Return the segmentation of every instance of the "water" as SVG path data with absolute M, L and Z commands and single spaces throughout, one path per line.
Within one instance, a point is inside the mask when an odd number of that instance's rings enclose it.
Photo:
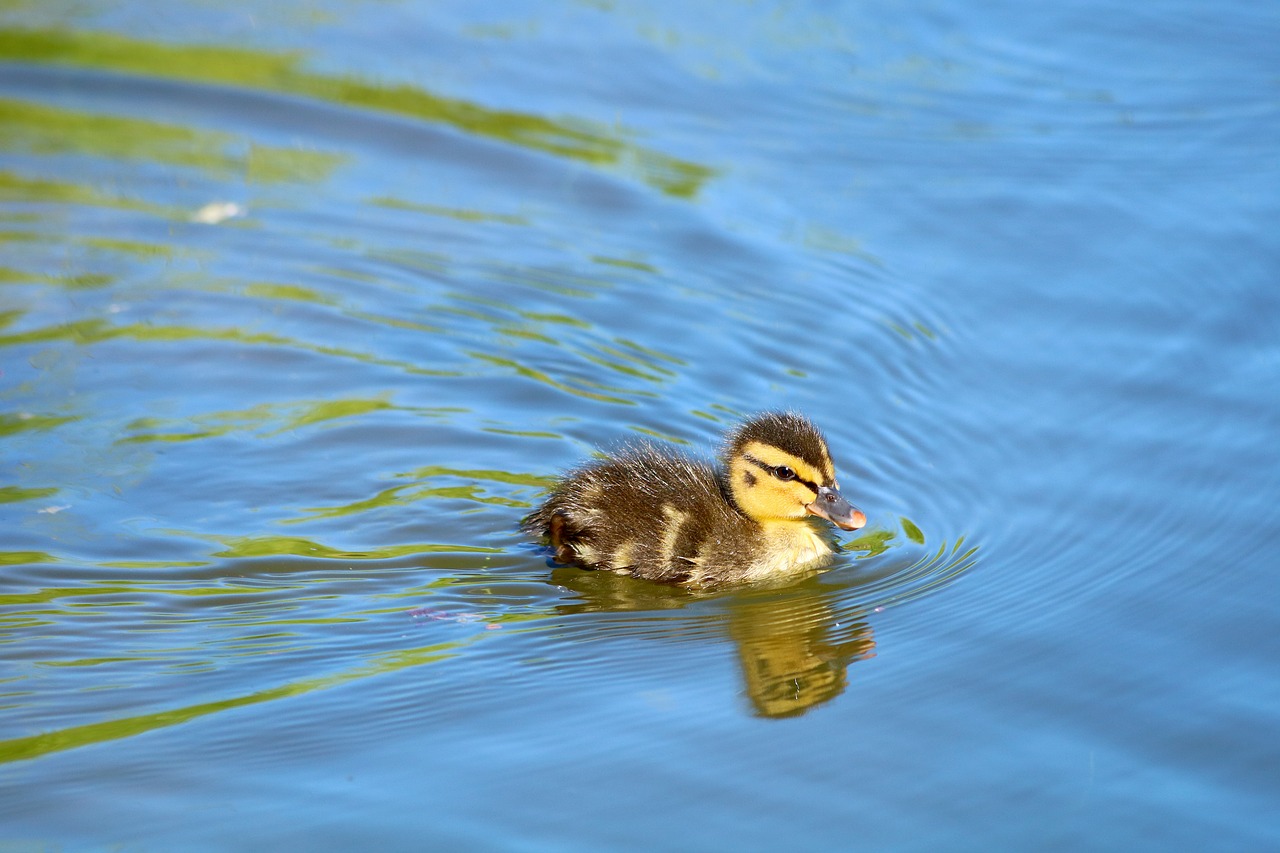
M 1279 843 L 1280 690 L 1276 667 L 1280 393 L 1279 13 L 1272 4 L 1157 3 L 740 5 L 445 3 L 106 4 L 9 3 L 0 14 L 0 591 L 0 840 L 19 849 L 605 849 L 1269 849 Z M 783 587 L 698 594 L 554 566 L 516 527 L 556 470 L 639 434 L 704 454 L 742 414 L 788 406 L 808 413 L 829 435 L 845 492 L 871 519 L 831 572 Z

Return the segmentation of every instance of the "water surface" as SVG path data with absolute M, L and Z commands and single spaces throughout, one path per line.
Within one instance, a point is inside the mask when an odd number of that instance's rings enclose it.
M 44 848 L 573 849 L 1266 849 L 1280 843 L 1278 616 L 1272 556 L 1280 545 L 1280 294 L 1280 159 L 1280 14 L 1266 4 L 1060 2 L 1048 6 L 937 4 L 305 3 L 268 4 L 8 3 L 0 20 L 0 838 Z M 828 433 L 846 494 L 870 516 L 829 572 L 784 586 L 696 593 L 556 566 L 517 527 L 557 470 L 638 436 L 704 456 L 741 416 L 772 407 L 803 410 Z

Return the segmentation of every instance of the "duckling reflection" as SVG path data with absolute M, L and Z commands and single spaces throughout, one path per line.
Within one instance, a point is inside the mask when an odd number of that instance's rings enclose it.
M 839 695 L 847 685 L 847 669 L 850 663 L 874 656 L 875 641 L 869 624 L 855 618 L 837 619 L 828 596 L 812 594 L 782 600 L 770 599 L 747 603 L 733 611 L 729 621 L 729 633 L 736 643 L 748 697 L 759 715 L 773 718 L 796 716 Z
M 653 641 L 726 634 L 734 642 L 741 667 L 746 694 L 756 715 L 773 718 L 794 717 L 841 694 L 847 686 L 847 668 L 851 663 L 874 657 L 875 642 L 871 627 L 863 620 L 861 611 L 837 612 L 836 597 L 840 590 L 813 577 L 785 587 L 729 592 L 697 591 L 600 572 L 561 567 L 552 571 L 551 582 L 580 596 L 578 600 L 558 606 L 559 612 L 640 612 L 681 609 L 712 598 L 721 606 L 707 612 L 674 618 L 656 615 L 650 626 L 656 629 L 648 638 Z

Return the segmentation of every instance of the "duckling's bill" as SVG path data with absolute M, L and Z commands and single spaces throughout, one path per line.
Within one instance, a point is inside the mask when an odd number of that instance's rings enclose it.
M 853 506 L 834 488 L 824 486 L 819 489 L 818 499 L 804 507 L 808 513 L 827 520 L 844 530 L 857 530 L 866 525 L 866 516 L 861 510 Z

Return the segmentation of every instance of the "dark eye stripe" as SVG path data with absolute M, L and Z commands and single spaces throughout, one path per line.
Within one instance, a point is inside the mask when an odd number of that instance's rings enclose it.
M 774 474 L 775 468 L 788 466 L 771 466 L 749 454 L 743 454 L 743 458 L 752 464 L 769 473 Z M 820 494 L 819 487 L 814 483 L 801 477 L 798 473 L 791 469 L 795 475 L 793 481 L 801 484 L 814 493 L 815 497 Z

